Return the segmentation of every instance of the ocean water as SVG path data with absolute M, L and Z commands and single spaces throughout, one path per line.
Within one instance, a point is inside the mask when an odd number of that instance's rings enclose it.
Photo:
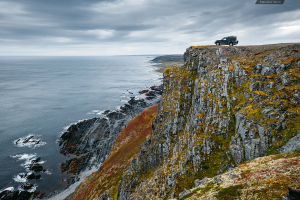
M 130 96 L 140 97 L 138 91 L 154 85 L 160 85 L 162 75 L 154 70 L 149 62 L 154 56 L 101 56 L 99 57 L 0 57 L 0 161 L 0 190 L 13 187 L 16 191 L 27 180 L 21 178 L 20 174 L 28 172 L 28 164 L 32 158 L 42 157 L 40 163 L 48 172 L 42 175 L 42 179 L 33 181 L 37 184 L 37 190 L 49 191 L 64 189 L 61 179 L 66 176 L 60 173 L 59 163 L 67 159 L 59 153 L 58 138 L 68 126 L 81 120 L 101 116 L 101 110 L 116 110 L 128 100 Z M 29 135 L 34 135 L 33 139 L 38 139 L 42 141 L 37 145 L 15 145 L 14 141 L 27 137 Z

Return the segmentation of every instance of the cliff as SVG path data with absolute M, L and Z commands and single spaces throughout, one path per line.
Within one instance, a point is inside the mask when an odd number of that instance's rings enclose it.
M 157 105 L 155 105 L 142 111 L 141 113 L 129 121 L 128 125 L 123 130 L 116 139 L 115 143 L 110 152 L 108 157 L 105 161 L 101 166 L 99 170 L 95 172 L 83 181 L 77 188 L 75 192 L 65 199 L 76 199 L 81 200 L 85 199 L 89 200 L 93 199 L 97 199 L 107 190 L 107 195 L 117 198 L 118 186 L 122 178 L 123 171 L 128 167 L 130 163 L 136 156 L 139 150 L 140 145 L 147 136 L 151 133 L 152 127 L 152 122 L 155 118 L 157 114 Z
M 60 149 L 60 153 L 71 158 L 60 164 L 61 172 L 72 175 L 68 178 L 63 178 L 62 182 L 65 182 L 68 187 L 76 181 L 80 180 L 80 174 L 86 170 L 96 166 L 98 169 L 108 156 L 115 143 L 116 139 L 124 128 L 125 128 L 130 120 L 139 114 L 145 109 L 157 104 L 159 101 L 162 91 L 162 86 L 153 86 L 146 90 L 141 91 L 140 93 L 146 93 L 144 99 L 136 99 L 135 97 L 131 97 L 129 101 L 120 108 L 120 110 L 113 111 L 107 110 L 103 113 L 103 117 L 90 119 L 82 121 L 76 124 L 72 124 L 67 131 L 62 134 L 59 140 Z
M 123 174 L 123 178 L 118 190 L 118 199 L 166 199 L 183 197 L 188 190 L 200 184 L 205 177 L 211 178 L 229 171 L 250 160 L 269 155 L 280 153 L 288 153 L 300 148 L 299 140 L 296 136 L 300 129 L 300 92 L 300 44 L 278 44 L 274 45 L 224 47 L 214 46 L 197 46 L 188 48 L 184 55 L 184 66 L 165 70 L 162 96 L 157 116 L 153 123 L 153 130 L 141 145 L 138 155 L 130 164 Z

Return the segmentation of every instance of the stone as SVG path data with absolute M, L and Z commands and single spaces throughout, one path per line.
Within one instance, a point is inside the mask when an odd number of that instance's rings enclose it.
M 282 199 L 285 200 L 299 200 L 300 198 L 300 191 L 294 189 L 290 187 L 288 187 L 288 190 L 287 195 L 282 196 Z
M 199 179 L 195 180 L 195 181 L 194 184 L 195 182 L 195 187 L 197 187 L 202 184 L 204 184 L 208 182 L 208 178 L 206 177 L 201 180 L 197 180 Z
M 179 199 L 190 193 L 190 191 L 185 189 L 184 190 L 184 191 L 179 194 Z
M 300 133 L 298 133 L 297 136 L 295 136 L 288 141 L 284 146 L 279 149 L 279 153 L 289 153 L 294 151 L 298 149 L 300 149 Z

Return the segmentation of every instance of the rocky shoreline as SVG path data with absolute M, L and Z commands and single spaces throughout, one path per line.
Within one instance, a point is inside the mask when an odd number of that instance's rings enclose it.
M 107 110 L 103 113 L 103 117 L 85 120 L 72 125 L 60 136 L 59 141 L 60 152 L 62 155 L 70 157 L 70 159 L 66 160 L 60 164 L 61 173 L 65 173 L 71 176 L 68 178 L 63 178 L 62 182 L 66 183 L 66 189 L 76 182 L 82 181 L 80 174 L 93 168 L 98 169 L 107 157 L 117 137 L 126 126 L 129 121 L 145 109 L 159 103 L 162 92 L 162 85 L 157 86 L 153 86 L 148 89 L 139 91 L 140 94 L 144 94 L 145 98 L 141 99 L 137 99 L 132 96 L 128 102 L 115 111 Z M 64 191 L 55 191 L 49 195 L 45 195 L 45 193 L 40 191 L 29 191 L 35 186 L 33 182 L 32 184 L 24 184 L 23 191 L 15 191 L 5 190 L 0 193 L 0 200 L 8 200 L 52 198 Z M 32 160 L 29 168 L 38 174 L 33 173 L 23 174 L 24 178 L 33 180 L 34 179 L 39 180 L 41 177 L 40 173 L 45 173 L 46 171 L 39 163 L 40 158 Z M 28 144 L 28 141 L 33 140 L 33 136 L 29 136 L 22 141 Z M 20 143 L 20 139 L 15 142 Z M 33 143 L 36 144 L 38 140 Z
M 129 97 L 131 99 L 117 110 L 113 111 L 109 110 L 104 111 L 102 117 L 89 119 L 70 125 L 66 132 L 61 135 L 58 141 L 61 154 L 70 158 L 59 164 L 59 166 L 61 173 L 69 176 L 66 178 L 62 178 L 62 182 L 66 184 L 65 190 L 61 191 L 55 191 L 50 194 L 46 194 L 41 191 L 34 191 L 35 183 L 23 184 L 22 191 L 17 190 L 15 191 L 7 189 L 0 192 L 0 198 L 4 200 L 13 199 L 54 199 L 61 193 L 70 190 L 71 186 L 81 181 L 86 176 L 81 176 L 84 172 L 91 171 L 98 169 L 108 156 L 114 144 L 116 139 L 123 129 L 127 126 L 128 122 L 140 113 L 145 109 L 150 107 L 159 103 L 162 94 L 163 86 L 151 86 L 150 88 L 139 91 L 139 95 L 143 95 L 143 99 L 138 99 L 135 97 Z M 36 180 L 40 179 L 42 174 L 48 172 L 33 158 L 30 166 L 34 172 L 26 174 L 21 174 L 25 179 Z M 28 137 L 19 139 L 15 141 L 15 145 L 41 145 L 41 141 L 30 134 Z M 175 56 L 159 56 L 149 62 L 162 63 L 172 61 L 177 62 L 184 57 L 177 55 Z M 36 158 L 40 160 L 42 158 Z M 71 193 L 72 191 L 66 192 Z
M 154 105 L 157 104 L 160 99 L 160 95 L 162 94 L 162 85 L 158 86 L 153 86 L 148 90 L 141 91 L 140 93 L 144 93 L 147 95 L 145 99 L 136 99 L 133 97 L 123 106 L 118 111 L 112 111 L 108 110 L 104 112 L 104 117 L 85 120 L 76 124 L 71 125 L 65 133 L 59 138 L 60 153 L 66 156 L 73 157 L 60 164 L 61 173 L 66 173 L 74 175 L 73 177 L 68 180 L 68 186 L 73 183 L 74 183 L 80 173 L 95 166 L 99 168 L 108 155 L 114 143 L 116 138 L 119 134 L 126 126 L 129 120 L 133 118 L 145 109 Z

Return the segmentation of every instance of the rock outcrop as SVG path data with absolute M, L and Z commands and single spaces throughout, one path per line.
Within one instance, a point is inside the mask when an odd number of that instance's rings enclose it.
M 67 180 L 68 186 L 78 180 L 79 173 L 94 166 L 100 166 L 105 160 L 108 157 L 109 153 L 115 142 L 117 137 L 126 126 L 129 120 L 133 118 L 147 108 L 158 103 L 162 90 L 162 86 L 154 86 L 150 88 L 151 95 L 149 95 L 144 99 L 136 99 L 133 97 L 123 106 L 117 111 L 110 111 L 108 110 L 103 113 L 105 117 L 85 120 L 76 124 L 71 125 L 65 133 L 60 138 L 59 144 L 61 147 L 60 151 L 63 155 L 73 157 L 60 164 L 61 173 L 67 173 L 75 175 Z
M 222 181 L 217 176 L 231 170 L 235 167 L 252 159 L 281 152 L 291 152 L 299 147 L 299 139 L 296 132 L 300 129 L 300 44 L 280 44 L 276 45 L 221 47 L 215 46 L 189 47 L 184 55 L 185 65 L 165 70 L 162 96 L 157 117 L 153 123 L 153 129 L 151 135 L 142 143 L 138 156 L 123 173 L 123 178 L 118 191 L 118 200 L 133 199 L 164 199 L 181 197 L 197 184 L 206 177 L 211 178 L 215 177 L 217 183 Z
M 66 198 L 68 200 L 77 200 L 106 199 L 112 199 L 117 197 L 118 190 L 118 186 L 122 178 L 123 172 L 129 165 L 132 160 L 136 158 L 137 153 L 139 152 L 139 148 L 144 139 L 151 133 L 152 127 L 152 122 L 155 118 L 157 114 L 157 110 L 158 106 L 156 105 L 146 109 L 141 113 L 129 121 L 129 122 L 125 129 L 119 134 L 113 147 L 110 152 L 108 157 L 105 161 L 101 166 L 99 170 L 95 172 L 88 177 L 77 187 L 75 192 Z

